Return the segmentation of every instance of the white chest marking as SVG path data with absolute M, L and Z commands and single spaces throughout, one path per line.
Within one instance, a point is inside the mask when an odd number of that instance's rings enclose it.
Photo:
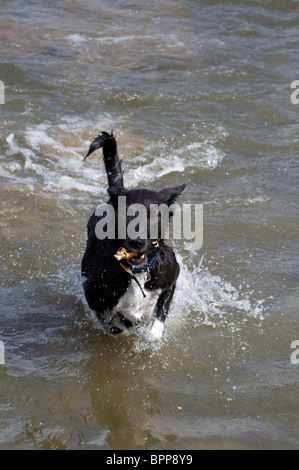
M 135 280 L 132 279 L 125 294 L 120 299 L 118 303 L 114 308 L 112 313 L 118 312 L 134 324 L 138 321 L 145 321 L 146 323 L 152 318 L 157 301 L 161 293 L 160 288 L 153 291 L 148 291 L 144 290 L 144 285 L 147 279 L 147 273 L 138 273 L 136 276 L 147 297 L 144 298 L 140 288 Z

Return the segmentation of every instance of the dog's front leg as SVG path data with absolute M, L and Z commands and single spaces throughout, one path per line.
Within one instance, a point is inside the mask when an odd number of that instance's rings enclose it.
M 150 325 L 149 332 L 147 336 L 147 341 L 158 341 L 162 338 L 164 327 L 164 323 L 168 314 L 170 306 L 174 293 L 176 284 L 174 284 L 171 288 L 163 292 L 158 299 L 155 310 L 155 315 Z

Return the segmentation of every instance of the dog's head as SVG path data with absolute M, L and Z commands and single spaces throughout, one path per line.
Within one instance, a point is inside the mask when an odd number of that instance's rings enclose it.
M 162 243 L 163 238 L 168 225 L 169 219 L 172 215 L 172 211 L 171 207 L 184 189 L 185 185 L 171 188 L 166 188 L 158 192 L 145 189 L 129 190 L 122 188 L 109 187 L 108 190 L 110 197 L 109 203 L 114 207 L 115 219 L 116 239 L 113 243 L 116 250 L 122 246 L 130 253 L 135 252 L 138 254 L 126 261 L 133 266 L 139 266 L 146 265 L 154 254 L 158 246 Z

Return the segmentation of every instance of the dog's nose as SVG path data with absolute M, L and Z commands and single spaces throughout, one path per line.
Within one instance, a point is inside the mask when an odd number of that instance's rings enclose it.
M 138 238 L 134 240 L 130 239 L 128 244 L 129 244 L 130 249 L 133 251 L 142 251 L 146 246 L 146 241 L 139 238 Z

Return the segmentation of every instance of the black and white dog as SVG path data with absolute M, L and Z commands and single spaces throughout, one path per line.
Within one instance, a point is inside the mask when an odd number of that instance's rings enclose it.
M 164 243 L 163 236 L 159 226 L 158 238 L 151 239 L 148 226 L 146 230 L 146 237 L 131 238 L 126 234 L 120 236 L 117 230 L 118 225 L 115 219 L 116 233 L 114 238 L 99 239 L 96 232 L 97 223 L 104 217 L 95 211 L 89 220 L 87 228 L 87 246 L 82 262 L 82 281 L 85 295 L 88 305 L 96 314 L 103 324 L 107 332 L 114 334 L 121 333 L 124 329 L 133 327 L 138 324 L 147 324 L 147 340 L 158 340 L 162 337 L 165 320 L 169 311 L 180 269 L 173 250 Z M 108 179 L 108 193 L 110 197 L 108 203 L 114 210 L 115 218 L 119 217 L 118 205 L 120 196 L 125 196 L 126 207 L 135 204 L 142 204 L 146 209 L 148 217 L 150 213 L 150 206 L 165 204 L 171 206 L 184 189 L 185 185 L 164 189 L 158 192 L 146 189 L 126 190 L 123 184 L 123 175 L 117 149 L 116 140 L 112 133 L 102 132 L 91 144 L 85 159 L 97 149 L 102 148 L 105 167 Z M 126 253 L 135 254 L 131 258 L 118 261 L 114 255 L 123 247 Z M 130 222 L 130 217 L 126 215 L 126 224 Z

